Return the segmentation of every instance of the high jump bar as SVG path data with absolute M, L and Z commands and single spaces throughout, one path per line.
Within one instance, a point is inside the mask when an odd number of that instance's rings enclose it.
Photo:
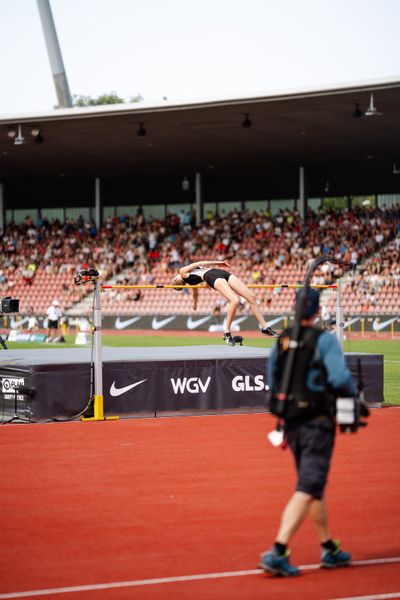
M 338 279 L 336 284 L 319 284 L 311 285 L 310 287 L 322 289 L 333 289 L 337 291 L 336 298 L 336 321 L 337 325 L 336 334 L 340 345 L 343 349 L 343 331 L 344 325 L 342 301 L 342 292 L 340 279 Z M 103 285 L 99 284 L 100 291 L 108 289 L 178 289 L 187 288 L 206 289 L 210 287 L 206 284 L 203 284 L 195 286 L 181 285 L 165 284 L 141 285 Z M 304 284 L 248 284 L 247 288 L 266 289 L 286 288 L 293 289 L 303 288 Z
M 153 285 L 101 285 L 101 289 L 161 289 L 194 288 L 199 289 L 203 288 L 205 289 L 210 287 L 203 284 L 195 286 L 184 285 L 160 284 L 155 284 Z M 266 289 L 267 288 L 292 288 L 296 289 L 305 287 L 301 284 L 246 284 L 248 288 Z M 326 285 L 320 284 L 318 285 L 312 285 L 309 287 L 320 288 L 330 288 L 337 289 L 339 285 L 335 284 Z

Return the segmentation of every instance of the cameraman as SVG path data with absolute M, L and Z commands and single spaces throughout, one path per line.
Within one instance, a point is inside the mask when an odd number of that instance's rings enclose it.
M 343 353 L 336 338 L 331 334 L 313 326 L 319 311 L 319 294 L 317 290 L 309 288 L 304 291 L 306 298 L 302 313 L 300 335 L 293 367 L 293 374 L 283 416 L 286 441 L 293 453 L 298 477 L 296 490 L 285 507 L 274 544 L 270 550 L 261 555 L 260 569 L 284 576 L 295 576 L 300 574 L 300 569 L 290 564 L 288 543 L 309 512 L 321 543 L 321 567 L 332 568 L 350 564 L 352 555 L 340 549 L 340 541 L 332 539 L 328 527 L 328 516 L 324 496 L 335 439 L 335 396 L 356 396 L 356 388 L 345 362 Z M 291 329 L 282 332 L 272 351 L 269 363 L 269 380 L 271 391 L 270 411 L 274 413 L 274 395 L 280 388 L 280 382 L 288 354 Z M 295 300 L 299 303 L 300 289 Z

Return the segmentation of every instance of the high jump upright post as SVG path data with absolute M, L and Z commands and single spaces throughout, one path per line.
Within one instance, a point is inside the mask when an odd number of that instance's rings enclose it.
M 341 280 L 339 279 L 337 280 L 336 297 L 336 335 L 341 348 L 343 351 L 344 328 L 345 323 L 344 322 L 344 316 L 342 302 L 342 295 Z
M 91 365 L 91 371 L 93 391 L 93 415 L 88 416 L 82 415 L 81 421 L 94 421 L 118 419 L 118 416 L 105 416 L 104 411 L 103 379 L 102 344 L 102 325 L 101 302 L 101 285 L 99 279 L 99 273 L 93 269 L 88 271 L 83 271 L 75 276 L 75 284 L 79 285 L 87 283 L 93 283 L 94 287 L 93 306 L 93 323 L 92 327 L 93 343 L 93 357 Z

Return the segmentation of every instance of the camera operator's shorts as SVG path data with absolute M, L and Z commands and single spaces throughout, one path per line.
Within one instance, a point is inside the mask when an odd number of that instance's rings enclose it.
M 224 279 L 228 282 L 230 275 L 231 277 L 231 273 L 223 269 L 212 268 L 205 273 L 203 277 L 204 281 L 211 287 L 214 288 L 215 281 L 220 278 Z
M 289 446 L 294 456 L 297 470 L 298 478 L 296 490 L 306 493 L 317 499 L 322 499 L 328 476 L 335 437 L 335 426 L 333 421 L 327 417 L 322 416 L 313 418 L 300 424 L 290 424 L 287 429 L 286 438 Z
M 59 320 L 50 320 L 49 318 L 48 323 L 48 329 L 58 329 L 59 324 L 58 321 Z

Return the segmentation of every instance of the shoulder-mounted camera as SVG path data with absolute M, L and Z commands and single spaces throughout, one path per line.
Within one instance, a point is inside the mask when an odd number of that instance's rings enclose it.
M 367 423 L 364 419 L 368 417 L 370 413 L 368 408 L 364 401 L 363 394 L 356 395 L 358 396 L 344 398 L 338 397 L 336 400 L 336 421 L 342 433 L 350 432 L 353 433 L 357 432 L 359 428 L 367 426 Z

